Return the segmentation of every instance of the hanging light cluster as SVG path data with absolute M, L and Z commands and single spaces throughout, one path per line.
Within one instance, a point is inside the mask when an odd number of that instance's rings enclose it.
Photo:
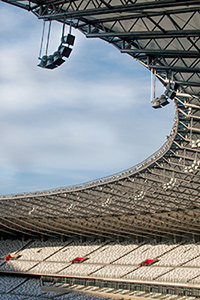
M 155 97 L 156 81 L 156 77 L 154 73 L 152 71 L 151 73 L 151 99 L 152 107 L 156 109 L 159 108 L 163 107 L 169 104 L 169 103 L 168 99 L 174 99 L 175 96 L 178 89 L 178 84 L 175 82 L 169 82 L 169 84 L 167 85 L 165 93 L 158 97 Z
M 152 107 L 156 109 L 158 108 L 162 108 L 160 107 L 165 106 L 170 103 L 168 102 L 170 101 L 168 101 L 166 96 L 162 94 L 160 97 L 158 97 L 154 98 Z
M 40 63 L 37 65 L 40 67 L 48 69 L 54 69 L 56 68 L 65 62 L 66 61 L 62 58 L 64 57 L 68 58 L 70 55 L 72 50 L 73 49 L 69 47 L 70 45 L 73 46 L 74 44 L 75 36 L 68 34 L 68 35 L 61 38 L 61 43 L 57 51 L 56 51 L 51 55 L 46 55 L 42 56 Z
M 71 25 L 70 28 L 70 32 L 68 35 L 64 36 L 64 28 L 65 24 L 63 24 L 63 30 L 61 39 L 61 43 L 56 51 L 51 55 L 47 55 L 49 43 L 51 26 L 51 22 L 49 23 L 49 27 L 47 39 L 46 50 L 46 54 L 41 57 L 42 48 L 44 35 L 45 26 L 45 22 L 44 22 L 41 45 L 40 52 L 39 56 L 40 62 L 38 65 L 39 67 L 47 69 L 54 69 L 61 65 L 65 62 L 64 58 L 68 58 L 70 56 L 72 49 L 70 46 L 74 46 L 75 36 L 71 34 Z
M 178 82 L 169 82 L 169 83 L 166 88 L 165 95 L 169 98 L 173 100 L 176 95 L 177 91 L 179 87 L 177 83 Z

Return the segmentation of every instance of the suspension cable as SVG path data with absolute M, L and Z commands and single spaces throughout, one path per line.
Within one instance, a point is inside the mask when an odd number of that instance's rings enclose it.
M 66 19 L 64 19 L 62 30 L 62 38 L 63 40 L 65 29 L 65 23 Z
M 45 30 L 45 21 L 43 21 L 43 26 L 41 39 L 41 43 L 40 47 L 39 56 L 38 58 L 40 59 L 41 57 L 43 45 L 44 36 Z
M 49 43 L 51 28 L 51 21 L 49 21 L 49 26 L 47 39 L 46 50 L 46 56 L 48 52 Z
M 69 34 L 71 34 L 72 28 L 72 18 L 70 21 Z
M 152 104 L 153 100 L 153 69 L 151 69 L 151 94 L 150 101 Z
M 155 101 L 154 100 L 156 95 L 156 79 L 155 72 L 152 68 L 151 70 L 151 99 L 150 97 L 151 102 L 150 100 L 151 103 Z

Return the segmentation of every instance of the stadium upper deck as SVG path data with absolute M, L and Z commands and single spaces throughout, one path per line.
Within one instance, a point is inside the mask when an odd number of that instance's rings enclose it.
M 72 26 L 80 30 L 89 38 L 100 38 L 114 45 L 123 53 L 127 53 L 136 59 L 157 76 L 166 88 L 166 96 L 174 100 L 176 109 L 175 122 L 170 135 L 163 147 L 150 157 L 136 166 L 115 175 L 78 186 L 20 195 L 12 195 L 2 196 L 0 202 L 0 230 L 3 232 L 28 234 L 57 235 L 69 236 L 74 235 L 89 236 L 93 235 L 105 237 L 118 236 L 128 237 L 133 236 L 194 236 L 199 235 L 200 223 L 199 179 L 200 157 L 200 105 L 199 101 L 200 91 L 200 27 L 199 18 L 200 6 L 199 1 L 190 1 L 162 0 L 158 1 L 130 0 L 125 1 L 115 0 L 40 1 L 26 1 L 6 0 L 5 2 L 15 5 L 33 12 L 38 18 L 46 20 L 55 20 Z

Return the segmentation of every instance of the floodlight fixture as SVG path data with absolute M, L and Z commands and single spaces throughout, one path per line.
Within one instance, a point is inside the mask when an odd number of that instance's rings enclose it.
M 173 100 L 176 95 L 176 92 L 172 90 L 166 90 L 165 93 L 166 96 L 172 100 Z
M 196 139 L 198 140 L 192 140 L 191 143 L 191 147 L 194 148 L 199 148 L 200 146 L 200 139 Z
M 74 45 L 75 37 L 74 35 L 70 34 L 66 35 L 68 36 L 62 36 L 61 41 L 62 44 L 67 44 L 73 46 Z
M 53 53 L 53 63 L 57 66 L 59 66 L 65 62 L 65 61 L 62 57 L 59 51 L 57 51 Z
M 166 92 L 165 90 L 165 95 L 172 100 L 173 100 L 176 95 L 176 93 L 178 89 L 179 86 L 178 85 L 176 82 L 172 82 L 168 84 L 167 87 Z
M 72 49 L 70 47 L 64 46 L 61 44 L 58 48 L 58 50 L 62 57 L 63 56 L 67 58 L 70 56 Z
M 47 59 L 47 63 L 45 67 L 45 68 L 50 69 L 54 69 L 58 66 L 55 64 L 54 63 L 53 55 L 49 55 Z
M 169 104 L 169 101 L 168 101 L 166 96 L 165 95 L 161 95 L 159 99 L 160 99 L 160 103 L 162 107 L 163 105 L 163 107 Z
M 177 82 L 174 82 L 170 83 L 170 88 L 175 91 L 177 91 L 179 87 L 178 83 Z
M 159 97 L 156 97 L 153 102 L 153 105 L 152 106 L 154 109 L 161 108 L 161 104 L 160 99 Z
M 47 64 L 47 60 L 48 56 L 46 55 L 44 55 L 40 60 L 40 62 L 37 66 L 44 68 L 45 68 L 46 64 Z
M 160 97 L 158 97 L 154 98 L 153 104 L 153 108 L 158 109 L 156 108 L 161 108 L 163 105 L 163 107 L 169 104 L 169 101 L 168 101 L 166 96 L 162 94 Z
M 185 173 L 190 172 L 191 173 L 199 169 L 200 164 L 200 160 L 197 160 L 195 159 L 192 164 L 193 165 L 185 166 L 184 168 L 184 172 L 187 172 Z
M 169 182 L 163 184 L 163 189 L 167 190 L 170 189 L 171 189 L 175 186 L 176 182 L 176 178 L 174 178 L 174 175 L 170 180 Z

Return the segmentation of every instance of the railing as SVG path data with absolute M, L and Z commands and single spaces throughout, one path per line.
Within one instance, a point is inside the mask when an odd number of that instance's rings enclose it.
M 55 283 L 60 283 L 62 288 L 62 284 L 69 284 L 68 288 L 74 285 L 83 285 L 86 287 L 93 287 L 91 286 L 102 288 L 111 288 L 117 290 L 141 291 L 159 293 L 166 294 L 170 294 L 182 296 L 191 296 L 199 298 L 200 292 L 199 286 L 197 283 L 196 285 L 178 282 L 158 282 L 152 281 L 132 280 L 112 279 L 85 277 L 80 276 L 76 277 L 76 276 L 72 277 L 68 276 L 64 277 L 58 276 L 41 276 L 41 286 L 48 286 L 48 284 L 53 282 L 55 287 Z

